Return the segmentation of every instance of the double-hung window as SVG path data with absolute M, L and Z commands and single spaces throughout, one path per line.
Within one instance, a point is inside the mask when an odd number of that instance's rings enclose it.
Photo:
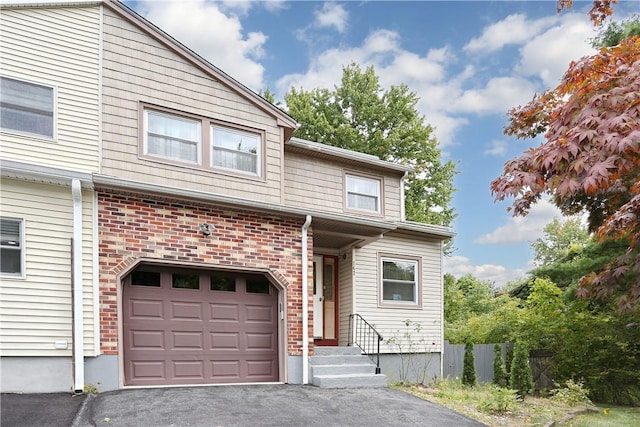
M 416 258 L 402 257 L 380 256 L 380 301 L 381 305 L 394 306 L 419 306 L 421 302 L 420 299 L 420 261 Z
M 260 135 L 213 125 L 211 128 L 211 166 L 214 168 L 222 168 L 255 175 L 260 175 L 260 150 L 261 146 Z
M 346 203 L 347 209 L 377 213 L 381 213 L 381 180 L 379 179 L 349 174 L 346 174 Z
M 202 134 L 200 121 L 166 113 L 146 109 L 144 112 L 145 128 L 144 139 L 145 139 L 144 150 L 145 155 L 157 156 L 176 161 L 196 164 L 200 164 L 200 150 Z
M 23 276 L 23 237 L 22 220 L 5 218 L 0 218 L 0 261 L 1 267 L 0 271 L 3 276 Z
M 15 131 L 53 139 L 54 135 L 54 89 L 51 87 L 0 76 L 0 127 L 5 130 Z
M 222 125 L 217 121 L 203 117 L 192 115 L 180 115 L 164 110 L 144 108 L 143 112 L 144 128 L 142 135 L 143 143 L 141 150 L 141 155 L 170 163 L 189 164 L 197 168 L 258 177 L 262 177 L 263 135 L 261 131 L 253 131 L 247 128 L 238 128 Z

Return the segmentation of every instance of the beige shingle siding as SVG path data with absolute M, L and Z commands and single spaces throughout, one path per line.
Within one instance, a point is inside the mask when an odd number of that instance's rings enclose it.
M 385 339 L 391 338 L 395 331 L 404 331 L 404 321 L 408 319 L 421 324 L 424 339 L 436 343 L 435 351 L 440 351 L 441 333 L 441 278 L 442 272 L 440 248 L 440 241 L 435 239 L 418 240 L 414 238 L 409 238 L 393 233 L 387 233 L 384 238 L 356 251 L 356 282 L 354 286 L 357 302 L 357 312 L 378 329 Z M 413 257 L 420 256 L 422 260 L 422 309 L 411 309 L 379 307 L 378 300 L 379 267 L 378 262 L 378 253 L 390 254 Z M 383 344 L 381 351 L 388 352 L 389 348 Z
M 100 28 L 100 7 L 93 6 L 70 8 L 30 8 L 2 9 L 2 30 L 0 41 L 1 60 L 0 75 L 54 87 L 57 101 L 56 140 L 22 136 L 6 132 L 2 133 L 2 158 L 90 172 L 98 170 L 99 114 Z
M 72 234 L 72 200 L 70 187 L 40 184 L 2 178 L 2 198 L 0 216 L 24 219 L 24 239 L 25 273 L 24 278 L 18 279 L 3 276 L 0 288 L 0 353 L 4 356 L 71 356 L 72 332 L 71 238 Z M 92 191 L 83 190 L 83 275 L 84 349 L 87 356 L 94 355 L 93 272 Z M 68 340 L 69 350 L 55 350 L 53 342 L 57 339 Z
M 383 178 L 384 184 L 383 193 L 384 217 L 393 220 L 399 220 L 401 215 L 400 204 L 400 176 L 396 174 L 382 173 L 374 169 L 364 168 L 308 156 L 299 153 L 285 152 L 285 205 L 313 209 L 328 212 L 341 213 L 345 212 L 344 177 L 345 171 Z
M 180 187 L 226 195 L 242 195 L 247 198 L 272 203 L 281 203 L 281 134 L 275 117 L 269 115 L 235 91 L 217 81 L 200 69 L 137 27 L 105 8 L 104 25 L 104 99 L 103 158 L 102 173 L 134 180 Z M 187 167 L 183 167 L 139 157 L 139 122 L 140 106 L 142 102 L 211 119 L 218 120 L 263 131 L 265 136 L 265 172 L 263 181 Z

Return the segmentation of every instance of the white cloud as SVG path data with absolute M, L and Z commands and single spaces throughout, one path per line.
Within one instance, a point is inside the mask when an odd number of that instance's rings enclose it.
M 537 87 L 530 81 L 525 78 L 508 76 L 491 78 L 483 88 L 470 89 L 465 91 L 448 107 L 450 111 L 459 112 L 467 112 L 479 114 L 496 113 L 503 113 L 513 106 L 528 102 L 531 98 Z
M 494 283 L 496 287 L 500 288 L 509 282 L 526 276 L 526 269 L 509 269 L 504 266 L 495 264 L 487 264 L 475 265 L 469 258 L 462 256 L 450 256 L 444 258 L 444 271 L 458 278 L 467 274 L 470 274 L 483 281 L 489 281 Z
M 139 3 L 140 13 L 162 29 L 216 66 L 242 83 L 255 90 L 263 87 L 264 68 L 258 60 L 264 56 L 264 48 L 267 38 L 262 32 L 243 33 L 242 25 L 239 18 L 232 14 L 227 15 L 220 10 L 219 4 L 200 0 L 191 0 L 187 2 L 177 1 L 145 2 Z
M 503 156 L 507 152 L 508 142 L 504 140 L 492 140 L 490 143 L 488 148 L 484 150 L 483 154 L 494 156 Z
M 540 78 L 546 87 L 556 87 L 570 62 L 595 52 L 589 43 L 589 39 L 594 37 L 597 31 L 590 22 L 586 14 L 574 14 L 563 14 L 557 24 L 525 43 L 520 49 L 520 60 L 514 71 L 525 77 L 534 76 Z
M 522 44 L 550 25 L 555 21 L 555 17 L 549 17 L 536 20 L 528 20 L 526 16 L 522 14 L 508 15 L 505 19 L 494 23 L 485 28 L 481 36 L 473 39 L 462 48 L 466 51 L 474 53 L 488 53 L 499 50 L 506 45 L 515 44 Z
M 320 10 L 316 10 L 314 14 L 316 19 L 316 22 L 319 27 L 333 27 L 340 33 L 344 32 L 347 26 L 348 14 L 342 5 L 332 2 L 325 2 Z
M 269 0 L 262 2 L 263 7 L 267 10 L 273 12 L 286 9 L 288 7 L 285 0 Z
M 532 207 L 529 213 L 526 217 L 508 217 L 506 223 L 489 233 L 483 235 L 474 240 L 473 243 L 484 244 L 512 244 L 532 241 L 539 237 L 543 236 L 543 228 L 556 217 L 561 217 L 562 215 L 558 208 L 546 200 L 542 199 Z

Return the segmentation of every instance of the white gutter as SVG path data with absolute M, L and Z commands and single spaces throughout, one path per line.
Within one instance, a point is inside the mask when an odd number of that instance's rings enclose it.
M 302 372 L 303 376 L 302 380 L 302 384 L 305 385 L 309 383 L 308 372 L 309 340 L 308 327 L 308 316 L 309 312 L 308 301 L 308 253 L 307 232 L 312 220 L 311 215 L 306 215 L 306 220 L 302 227 L 302 257 L 301 255 L 302 263 L 302 338 L 303 342 L 302 355 Z
M 74 391 L 78 393 L 82 393 L 84 388 L 83 325 L 83 300 L 82 290 L 83 286 L 82 269 L 82 203 L 81 184 L 79 179 L 73 179 L 71 183 L 73 206 L 73 229 L 72 252 L 72 271 L 73 305 L 72 313 L 73 319 L 73 344 L 72 349 L 73 353 L 74 387 Z

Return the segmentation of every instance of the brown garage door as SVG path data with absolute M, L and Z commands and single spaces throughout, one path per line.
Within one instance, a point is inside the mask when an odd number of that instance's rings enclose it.
M 125 385 L 203 384 L 278 381 L 277 320 L 277 291 L 264 276 L 258 275 L 217 272 L 149 271 L 139 270 L 134 272 L 125 280 L 123 298 L 123 333 Z

